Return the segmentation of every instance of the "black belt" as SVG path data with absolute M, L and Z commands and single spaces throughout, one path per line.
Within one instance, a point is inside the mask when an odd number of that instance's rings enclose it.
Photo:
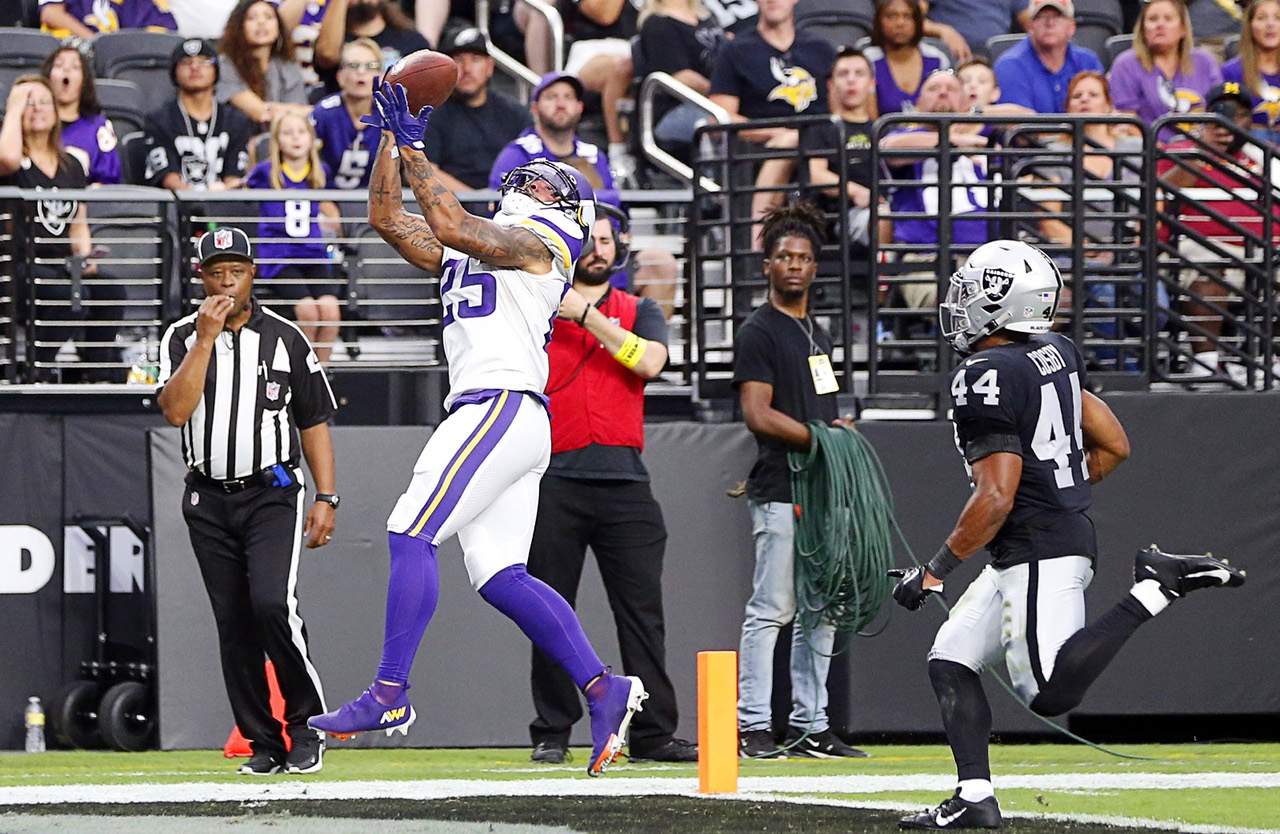
M 242 478 L 223 480 L 214 479 L 195 470 L 190 470 L 187 477 L 187 484 L 196 485 L 229 493 L 237 493 L 249 488 L 261 486 L 265 487 L 274 486 L 277 478 L 271 469 L 265 469 L 257 473 Z M 294 468 L 286 465 L 288 469 Z

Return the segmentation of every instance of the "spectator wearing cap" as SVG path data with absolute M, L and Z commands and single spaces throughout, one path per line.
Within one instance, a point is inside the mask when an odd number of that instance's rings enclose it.
M 313 110 L 311 119 L 320 143 L 320 157 L 331 172 L 327 187 L 342 189 L 363 189 L 368 187 L 373 156 L 379 144 L 381 131 L 376 125 L 362 123 L 360 118 L 372 112 L 373 81 L 382 71 L 380 47 L 369 38 L 359 38 L 344 45 L 337 79 L 341 92 L 322 99 Z
M 328 7 L 316 38 L 313 62 L 326 86 L 331 92 L 336 90 L 336 69 L 341 60 L 342 44 L 360 37 L 369 38 L 380 46 L 384 70 L 389 68 L 404 56 L 433 46 L 415 27 L 413 21 L 401 8 L 398 0 L 327 0 Z
M 175 47 L 170 60 L 171 78 L 177 89 L 176 98 L 147 115 L 144 125 L 147 151 L 143 180 L 146 184 L 174 190 L 221 190 L 239 186 L 248 166 L 248 148 L 255 126 L 237 108 L 216 101 L 214 90 L 219 75 L 218 56 L 212 41 L 191 37 Z
M 1194 46 L 1194 35 L 1186 5 L 1180 0 L 1151 0 L 1142 6 L 1134 31 L 1134 46 L 1116 57 L 1110 69 L 1109 78 L 1116 111 L 1135 115 L 1148 125 L 1163 115 L 1203 111 L 1206 93 L 1223 80 L 1218 62 L 1207 52 Z M 1157 138 L 1163 142 L 1171 141 L 1175 131 L 1172 127 L 1164 127 Z
M 161 32 L 177 30 L 177 23 L 163 0 L 112 0 L 108 3 L 97 0 L 39 0 L 41 27 L 58 37 L 72 35 L 90 40 L 99 34 L 131 29 Z
M 542 159 L 564 162 L 585 176 L 593 189 L 597 200 L 621 209 L 620 199 L 607 159 L 597 146 L 578 138 L 576 131 L 582 112 L 582 84 L 576 77 L 563 73 L 552 73 L 543 77 L 534 91 L 531 104 L 534 126 L 522 132 L 499 153 L 489 177 L 489 188 L 498 189 L 509 172 L 531 160 Z M 671 253 L 656 248 L 636 252 L 634 275 L 631 281 L 637 294 L 660 301 L 667 316 L 671 314 L 676 278 L 676 261 Z M 614 286 L 627 289 L 629 272 L 624 269 L 613 275 Z
M 1192 380 L 1215 376 L 1220 371 L 1217 338 L 1222 330 L 1223 310 L 1237 291 L 1244 290 L 1259 297 L 1265 290 L 1247 277 L 1241 263 L 1258 263 L 1263 247 L 1243 244 L 1240 228 L 1261 239 L 1265 234 L 1264 218 L 1255 202 L 1235 196 L 1238 188 L 1259 192 L 1280 187 L 1280 163 L 1273 159 L 1268 175 L 1261 146 L 1246 139 L 1252 128 L 1253 100 L 1239 82 L 1226 82 L 1213 87 L 1206 96 L 1207 111 L 1218 116 L 1218 121 L 1201 125 L 1198 143 L 1191 139 L 1174 142 L 1165 147 L 1168 154 L 1156 164 L 1161 184 L 1178 189 L 1214 189 L 1221 199 L 1204 200 L 1213 216 L 1198 207 L 1188 206 L 1178 214 L 1189 231 L 1211 242 L 1213 249 L 1183 233 L 1178 240 L 1178 254 L 1185 265 L 1179 280 L 1190 296 L 1184 302 L 1184 312 L 1199 327 L 1191 342 L 1194 360 L 1186 376 Z M 1235 377 L 1241 366 L 1226 364 L 1220 369 Z M 1280 207 L 1275 207 L 1275 228 L 1280 230 Z M 1275 275 L 1275 264 L 1265 264 L 1265 272 Z M 1161 228 L 1161 239 L 1168 239 L 1168 228 Z M 1218 216 L 1231 222 L 1227 226 Z M 1280 242 L 1280 233 L 1272 232 Z
M 1032 0 L 1028 8 L 1030 19 L 1027 24 L 1028 37 L 1008 50 L 996 60 L 994 67 L 1003 103 L 1018 104 L 1039 113 L 1065 113 L 1068 85 L 1077 74 L 1084 71 L 1103 72 L 1103 64 L 1095 52 L 1070 42 L 1076 31 L 1075 10 L 1073 0 Z
M 424 134 L 425 153 L 436 164 L 438 177 L 455 192 L 482 189 L 488 186 L 490 174 L 500 153 L 506 145 L 533 125 L 530 111 L 513 99 L 489 88 L 496 64 L 488 52 L 489 40 L 477 27 L 467 27 L 457 31 L 444 42 L 443 51 L 455 60 L 458 67 L 458 79 L 450 98 L 436 108 Z

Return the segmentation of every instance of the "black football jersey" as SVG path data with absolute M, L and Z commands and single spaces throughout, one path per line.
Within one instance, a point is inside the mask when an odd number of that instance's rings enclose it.
M 175 99 L 148 115 L 145 127 L 147 150 L 144 180 L 148 185 L 161 186 L 167 173 L 177 172 L 186 184 L 197 190 L 205 189 L 216 181 L 245 175 L 248 161 L 248 145 L 255 128 L 239 110 L 228 105 L 215 103 L 213 118 L 207 122 L 191 119 Z
M 1082 391 L 1088 381 L 1080 352 L 1071 340 L 1058 333 L 1033 336 L 1026 342 L 987 348 L 964 360 L 954 374 L 950 388 L 956 442 L 968 465 L 996 452 L 1019 452 L 1023 461 L 1021 477 L 1009 517 L 988 547 L 998 567 L 1068 555 L 1096 556 L 1096 542 L 1092 524 L 1085 513 L 1092 503 L 1081 425 Z

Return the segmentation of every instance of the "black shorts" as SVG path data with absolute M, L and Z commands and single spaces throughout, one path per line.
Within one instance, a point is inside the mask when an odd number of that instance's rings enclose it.
M 344 291 L 341 283 L 336 283 L 333 266 L 329 264 L 308 264 L 306 265 L 285 265 L 274 277 L 261 279 L 258 286 L 261 290 L 277 298 L 284 300 L 299 301 L 306 298 L 318 298 L 325 295 L 331 295 L 340 299 Z

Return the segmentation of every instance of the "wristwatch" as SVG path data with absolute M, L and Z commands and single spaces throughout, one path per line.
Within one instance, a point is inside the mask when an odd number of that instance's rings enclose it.
M 338 507 L 340 502 L 340 497 L 336 494 L 316 493 L 314 501 L 328 503 L 335 511 Z

